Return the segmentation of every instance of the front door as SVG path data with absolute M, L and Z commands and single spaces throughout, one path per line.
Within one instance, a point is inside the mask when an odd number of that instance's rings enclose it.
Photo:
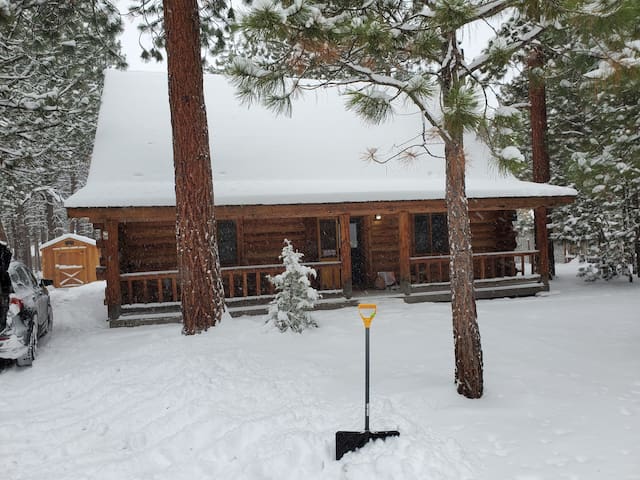
M 320 290 L 336 290 L 342 288 L 341 283 L 339 261 L 339 233 L 338 222 L 336 218 L 318 219 L 318 242 L 319 262 L 333 262 L 334 266 L 321 267 L 319 272 Z
M 366 287 L 366 282 L 365 259 L 363 244 L 363 219 L 360 217 L 355 217 L 350 219 L 350 234 L 351 252 L 352 274 L 352 279 L 353 287 L 362 289 Z

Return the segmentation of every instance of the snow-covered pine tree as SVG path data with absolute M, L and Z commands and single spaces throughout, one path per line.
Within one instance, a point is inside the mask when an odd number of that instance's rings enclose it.
M 198 2 L 198 6 L 200 22 L 200 46 L 203 52 L 202 65 L 218 73 L 223 69 L 225 58 L 219 54 L 227 45 L 231 32 L 231 25 L 236 16 L 236 9 L 242 4 L 250 4 L 252 0 L 242 0 L 238 3 L 225 0 L 205 0 Z M 128 4 L 128 16 L 139 20 L 137 27 L 139 34 L 140 57 L 146 61 L 150 60 L 163 61 L 166 53 L 166 31 L 164 21 L 164 9 L 162 0 L 134 0 Z
M 610 272 L 627 273 L 627 266 L 633 263 L 636 274 L 640 269 L 640 180 L 638 117 L 640 110 L 640 71 L 639 64 L 640 50 L 637 46 L 639 4 L 634 1 L 624 0 L 608 15 L 584 15 L 564 24 L 564 28 L 547 30 L 541 40 L 542 45 L 561 46 L 545 49 L 549 60 L 544 68 L 549 106 L 549 143 L 552 183 L 573 184 L 580 193 L 574 203 L 555 210 L 552 216 L 552 238 L 589 246 L 590 256 L 598 258 L 600 264 L 591 278 L 607 278 Z M 500 117 L 494 125 L 500 134 L 493 144 L 499 148 L 514 144 L 524 146 L 523 153 L 527 156 L 531 153 L 526 141 L 530 129 L 527 115 Z M 519 76 L 502 89 L 503 101 L 510 105 L 527 106 L 526 78 Z M 530 166 L 523 161 L 516 160 L 503 164 L 524 179 L 530 180 Z
M 274 325 L 283 332 L 289 329 L 295 332 L 299 333 L 308 328 L 318 326 L 309 313 L 321 295 L 311 286 L 309 276 L 316 277 L 316 271 L 312 268 L 299 263 L 304 254 L 294 250 L 292 243 L 286 238 L 280 257 L 285 267 L 285 272 L 269 278 L 278 291 L 270 305 L 267 322 Z
M 65 212 L 58 198 L 64 198 L 82 186 L 87 173 L 96 124 L 105 68 L 125 65 L 118 39 L 122 26 L 120 14 L 111 1 L 71 2 L 60 0 L 14 0 L 0 4 L 0 63 L 0 218 L 12 246 L 16 247 L 16 255 L 26 249 L 16 243 L 30 241 L 34 244 L 67 230 Z M 24 226 L 24 235 L 16 236 L 17 225 Z M 22 206 L 24 215 L 19 215 L 17 206 Z

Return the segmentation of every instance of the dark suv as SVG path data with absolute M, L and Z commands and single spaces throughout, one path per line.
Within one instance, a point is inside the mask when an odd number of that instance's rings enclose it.
M 30 270 L 23 264 L 19 262 L 11 262 L 8 269 L 11 285 L 11 294 L 2 296 L 2 303 L 9 303 L 0 307 L 0 358 L 15 359 L 20 367 L 31 365 L 36 356 L 38 338 L 50 332 L 53 326 L 53 316 L 48 292 L 46 286 L 52 283 L 46 280 L 38 281 Z

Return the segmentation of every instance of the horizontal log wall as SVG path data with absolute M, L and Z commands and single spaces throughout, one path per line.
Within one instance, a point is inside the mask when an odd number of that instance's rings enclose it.
M 496 239 L 496 251 L 508 251 L 515 250 L 517 246 L 517 234 L 514 228 L 513 222 L 516 216 L 516 211 L 499 211 L 496 220 L 496 229 L 495 233 Z
M 472 248 L 474 253 L 479 253 L 496 251 L 496 240 L 495 236 L 496 232 L 496 220 L 499 212 L 489 211 L 485 212 L 470 212 L 470 219 L 472 239 Z
M 305 254 L 303 262 L 317 262 L 317 219 L 293 217 L 280 219 L 250 219 L 238 220 L 238 241 L 244 243 L 238 250 L 238 265 L 255 265 L 278 264 L 284 238 L 292 241 L 295 248 Z M 174 222 L 147 222 L 120 224 L 119 234 L 120 242 L 120 273 L 174 270 L 177 264 Z M 378 272 L 393 272 L 399 280 L 400 248 L 399 215 L 382 215 L 381 219 L 375 220 L 374 216 L 363 217 L 362 227 L 364 236 L 362 243 L 365 249 L 364 256 L 368 284 L 372 286 Z M 515 235 L 512 223 L 513 211 L 478 211 L 470 213 L 473 253 L 508 251 L 515 249 Z M 487 268 L 486 277 L 492 277 L 499 273 L 497 269 Z M 410 232 L 404 233 L 413 237 L 413 218 L 410 219 Z M 411 237 L 412 255 L 416 254 Z
M 256 265 L 280 263 L 279 256 L 282 251 L 284 239 L 290 240 L 295 248 L 305 254 L 304 261 L 312 261 L 311 255 L 307 255 L 304 249 L 307 245 L 308 241 L 305 231 L 305 223 L 303 218 L 288 218 L 286 219 L 252 220 L 245 220 L 243 224 L 244 246 L 245 257 L 242 263 L 246 265 Z
M 297 250 L 305 254 L 303 261 L 317 261 L 316 219 L 288 218 L 289 219 L 246 220 L 242 222 L 241 235 L 244 239 L 243 248 L 239 248 L 238 265 L 257 265 L 279 263 L 284 239 L 289 239 Z M 175 230 L 175 224 L 167 222 L 140 222 L 120 224 L 120 273 L 172 270 L 176 268 L 177 264 Z
M 177 261 L 175 230 L 175 224 L 166 222 L 146 222 L 144 223 L 133 223 L 121 224 L 119 233 L 120 243 L 120 273 L 126 273 L 148 271 L 160 271 L 176 269 Z
M 515 212 L 511 211 L 485 211 L 483 212 L 471 212 L 470 216 L 472 239 L 472 246 L 474 253 L 479 253 L 514 250 L 516 246 L 515 237 L 515 231 L 513 230 L 512 217 Z

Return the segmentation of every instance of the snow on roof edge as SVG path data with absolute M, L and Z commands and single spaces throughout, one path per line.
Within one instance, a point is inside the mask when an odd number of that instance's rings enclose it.
M 444 200 L 444 189 L 405 189 L 387 190 L 382 192 L 360 191 L 356 188 L 350 192 L 309 192 L 305 194 L 297 193 L 288 195 L 284 194 L 277 196 L 265 196 L 257 192 L 251 195 L 244 193 L 235 194 L 230 192 L 222 196 L 214 187 L 214 202 L 216 207 L 233 206 L 266 205 L 323 204 L 379 202 L 388 201 L 407 201 Z M 467 185 L 467 199 L 502 198 L 569 197 L 575 197 L 577 193 L 576 189 L 539 183 L 517 181 L 511 183 L 508 189 L 503 185 L 499 192 L 485 186 Z M 175 207 L 175 196 L 161 195 L 150 198 L 144 195 L 137 199 L 129 197 L 123 199 L 108 196 L 113 189 L 107 187 L 104 196 L 95 191 L 84 199 L 82 190 L 78 191 L 76 196 L 69 198 L 65 203 L 66 208 L 115 208 L 138 207 Z
M 60 242 L 67 239 L 71 239 L 83 242 L 92 245 L 96 245 L 96 240 L 89 237 L 84 236 L 72 233 L 67 233 L 46 242 L 40 245 L 39 249 L 41 250 L 52 245 Z

